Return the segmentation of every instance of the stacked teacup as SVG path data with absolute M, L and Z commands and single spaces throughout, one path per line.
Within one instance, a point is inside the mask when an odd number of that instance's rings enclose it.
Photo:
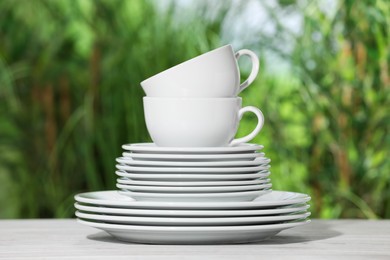
M 142 82 L 141 85 L 147 95 L 144 99 L 144 105 L 146 124 L 152 139 L 157 146 L 168 147 L 219 147 L 232 146 L 250 141 L 257 135 L 263 126 L 264 120 L 262 112 L 257 108 L 250 106 L 242 108 L 242 99 L 236 95 L 252 83 L 256 77 L 259 69 L 259 61 L 255 53 L 249 50 L 240 50 L 235 54 L 230 44 L 187 61 L 158 74 Z M 252 112 L 258 117 L 258 123 L 254 130 L 247 136 L 237 139 L 233 139 L 237 131 L 241 117 L 246 112 Z M 240 73 L 236 61 L 243 56 L 250 56 L 252 63 L 252 70 L 247 80 L 240 84 Z
M 80 223 L 104 230 L 118 239 L 133 242 L 166 244 L 239 243 L 259 241 L 270 237 L 285 229 L 308 223 L 309 196 L 305 194 L 271 190 L 270 171 L 270 159 L 265 156 L 262 145 L 247 143 L 259 133 L 264 123 L 264 117 L 259 109 L 251 106 L 242 108 L 241 99 L 238 94 L 252 83 L 257 75 L 259 67 L 258 57 L 250 50 L 240 50 L 235 54 L 230 44 L 192 59 L 151 77 L 141 83 L 146 95 L 144 102 L 146 124 L 153 143 L 124 144 L 122 156 L 116 159 L 117 186 L 120 191 L 102 191 L 79 194 L 75 197 L 77 210 L 76 214 Z M 234 139 L 242 116 L 246 112 L 252 112 L 257 116 L 258 122 L 254 130 L 245 137 Z M 237 60 L 243 55 L 250 56 L 252 63 L 252 70 L 249 77 L 241 85 Z

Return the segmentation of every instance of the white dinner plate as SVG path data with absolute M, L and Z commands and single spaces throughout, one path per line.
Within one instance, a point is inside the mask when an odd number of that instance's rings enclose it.
M 151 186 L 135 185 L 131 185 L 117 184 L 116 187 L 120 189 L 135 192 L 150 192 L 173 193 L 212 193 L 227 192 L 248 191 L 268 189 L 272 187 L 272 184 L 252 185 L 228 186 L 215 186 L 195 187 L 191 187 L 185 186 L 187 187 L 169 186 Z
M 117 190 L 111 191 L 102 191 L 82 193 L 75 196 L 75 200 L 78 202 L 95 205 L 113 207 L 130 208 L 135 209 L 139 208 L 148 209 L 184 209 L 188 210 L 203 209 L 219 210 L 236 209 L 269 209 L 298 204 L 302 204 L 307 202 L 311 199 L 308 195 L 300 193 L 281 191 L 272 191 L 266 194 L 259 196 L 255 200 L 247 202 L 203 202 L 199 203 L 195 202 L 190 203 L 188 202 L 161 202 L 137 201 L 127 196 L 120 195 Z
M 271 166 L 267 164 L 259 166 L 237 167 L 179 167 L 139 167 L 133 166 L 116 164 L 117 169 L 135 173 L 185 173 L 228 173 L 257 172 L 263 170 L 268 170 Z
M 250 180 L 267 177 L 270 175 L 270 171 L 266 171 L 255 173 L 251 173 L 229 174 L 186 174 L 188 173 L 182 174 L 168 174 L 156 173 L 158 174 L 131 173 L 123 171 L 116 171 L 115 173 L 119 176 L 137 180 L 144 180 L 163 181 L 161 180 L 168 181 L 197 181 L 218 180 L 222 181 L 239 180 Z
M 230 186 L 253 185 L 257 185 L 261 184 L 270 183 L 271 180 L 268 178 L 261 178 L 252 180 L 226 181 L 195 181 L 187 182 L 189 181 L 184 182 L 178 181 L 142 181 L 134 180 L 127 178 L 122 177 L 117 179 L 117 183 L 121 184 L 130 185 L 134 185 L 157 186 L 164 186 L 185 187 L 189 186 L 192 187 L 217 186 Z
M 120 157 L 115 160 L 121 164 L 133 166 L 140 166 L 151 167 L 155 166 L 162 167 L 236 167 L 240 166 L 243 167 L 252 166 L 256 166 L 268 164 L 272 161 L 268 158 L 264 157 L 255 158 L 257 159 L 250 161 L 219 161 L 191 162 L 176 161 L 172 162 L 168 161 L 154 161 L 150 160 L 146 161 L 135 160 L 131 158 L 127 157 Z
M 268 215 L 289 214 L 302 212 L 307 210 L 310 206 L 306 204 L 304 205 L 296 205 L 272 209 L 253 209 L 245 210 L 241 209 L 235 210 L 179 210 L 153 209 L 144 209 L 122 208 L 116 208 L 97 206 L 83 205 L 85 204 L 75 203 L 75 208 L 84 212 L 118 215 L 138 216 L 179 217 L 216 217 L 249 216 L 264 216 Z
M 123 152 L 122 155 L 127 158 L 131 158 L 138 161 L 150 160 L 155 161 L 176 161 L 197 162 L 197 161 L 201 162 L 205 162 L 209 161 L 211 162 L 228 161 L 252 161 L 256 158 L 260 158 L 265 156 L 265 154 L 261 152 L 244 153 L 234 154 L 157 154 L 139 153 L 135 153 Z
M 271 190 L 250 191 L 234 192 L 205 193 L 168 193 L 146 192 L 137 192 L 125 191 L 121 190 L 117 192 L 123 195 L 128 196 L 138 201 L 164 202 L 214 202 L 246 202 L 254 200 L 258 196 L 271 192 Z
M 258 242 L 273 236 L 283 230 L 299 226 L 310 222 L 310 220 L 304 220 L 296 222 L 280 224 L 260 225 L 226 226 L 197 226 L 193 227 L 179 226 L 153 226 L 131 225 L 109 224 L 82 220 L 78 219 L 79 223 L 100 229 L 105 231 L 117 239 L 122 241 L 152 244 L 212 244 L 241 243 Z
M 246 225 L 273 224 L 302 219 L 304 219 L 310 216 L 309 212 L 299 214 L 295 214 L 272 216 L 256 216 L 234 217 L 208 217 L 200 218 L 196 217 L 190 218 L 186 217 L 182 218 L 178 217 L 150 217 L 128 216 L 105 215 L 99 214 L 92 214 L 78 211 L 74 214 L 79 218 L 87 220 L 108 222 L 114 224 L 142 225 L 165 226 L 223 226 Z
M 157 146 L 153 143 L 138 143 L 134 144 L 128 144 L 122 145 L 122 148 L 129 151 L 143 153 L 156 153 L 160 154 L 165 153 L 169 154 L 172 153 L 195 154 L 214 154 L 235 153 L 254 152 L 262 149 L 265 147 L 262 145 L 254 144 L 250 144 L 246 143 L 235 146 L 227 147 L 161 147 Z

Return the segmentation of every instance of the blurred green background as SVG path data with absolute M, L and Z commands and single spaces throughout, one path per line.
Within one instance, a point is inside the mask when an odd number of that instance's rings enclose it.
M 192 57 L 229 43 L 237 50 L 244 48 L 253 49 L 261 57 L 261 70 L 255 82 L 241 94 L 245 105 L 255 105 L 265 113 L 266 123 L 262 131 L 253 142 L 265 145 L 264 151 L 272 160 L 273 188 L 308 193 L 312 196 L 312 215 L 319 218 L 390 218 L 390 67 L 390 5 L 387 0 L 365 1 L 341 0 L 310 1 L 306 0 L 252 1 L 113 1 L 0 0 L 0 218 L 44 218 L 73 216 L 73 195 L 80 192 L 115 188 L 115 158 L 121 155 L 121 145 L 125 143 L 151 141 L 144 124 L 142 101 L 143 92 L 139 84 L 144 79 Z M 247 133 L 257 124 L 255 118 L 245 115 L 239 130 L 239 137 Z M 250 68 L 249 61 L 239 61 L 243 78 L 247 77 Z

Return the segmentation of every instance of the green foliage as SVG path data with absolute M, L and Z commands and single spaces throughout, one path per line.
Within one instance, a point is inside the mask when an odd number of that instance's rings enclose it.
M 263 100 L 258 100 L 257 104 L 267 110 L 274 107 L 271 111 L 265 111 L 269 121 L 270 133 L 264 133 L 264 137 L 272 137 L 268 147 L 277 153 L 273 163 L 273 182 L 275 187 L 304 190 L 302 185 L 310 188 L 313 199 L 313 210 L 318 217 L 343 218 L 353 217 L 370 218 L 384 217 L 389 219 L 390 183 L 389 173 L 390 169 L 389 154 L 390 140 L 388 135 L 390 128 L 390 72 L 389 68 L 390 54 L 390 5 L 385 1 L 339 1 L 334 13 L 319 6 L 315 1 L 301 7 L 296 6 L 291 12 L 301 13 L 303 20 L 302 33 L 294 34 L 280 24 L 279 31 L 280 39 L 265 39 L 265 44 L 280 40 L 288 34 L 291 42 L 295 43 L 293 51 L 288 53 L 283 49 L 273 49 L 291 62 L 296 81 L 288 83 L 277 82 L 273 80 L 262 83 L 264 96 Z M 289 86 L 288 90 L 281 89 L 281 85 Z M 268 9 L 272 13 L 276 10 Z
M 22 1 L 2 0 L 0 4 L 0 167 L 0 217 L 68 217 L 73 215 L 73 195 L 79 192 L 115 188 L 115 158 L 121 155 L 121 145 L 125 143 L 150 141 L 144 122 L 142 102 L 143 93 L 139 84 L 143 79 L 192 57 L 221 45 L 221 34 L 231 3 L 219 6 L 203 3 L 195 11 L 182 14 L 173 1 L 157 8 L 157 2 L 139 1 L 70 1 Z M 254 141 L 265 145 L 265 151 L 272 160 L 272 179 L 274 188 L 310 193 L 313 198 L 313 216 L 328 218 L 351 217 L 374 218 L 390 218 L 390 206 L 389 117 L 390 8 L 386 1 L 346 1 L 339 1 L 333 13 L 323 8 L 317 0 L 304 6 L 304 1 L 282 1 L 279 7 L 268 7 L 262 2 L 277 30 L 274 35 L 259 34 L 255 41 L 243 45 L 257 50 L 262 54 L 272 51 L 290 64 L 292 72 L 283 74 L 267 72 L 268 60 L 262 60 L 262 70 L 254 85 L 243 91 L 244 105 L 256 105 L 265 113 L 266 123 L 261 133 Z M 301 32 L 294 33 L 280 21 L 280 13 L 296 13 L 303 19 Z M 249 132 L 255 125 L 254 118 L 245 115 L 240 126 L 239 136 Z
M 12 1 L 1 1 L 2 16 L 0 23 L 0 52 L 3 60 L 1 64 L 1 110 L 0 173 L 5 182 L 14 184 L 8 190 L 4 184 L 4 199 L 12 191 L 12 199 L 5 202 L 14 205 L 13 213 L 5 213 L 4 217 L 64 217 L 73 215 L 73 195 L 81 191 L 109 189 L 115 189 L 115 158 L 121 155 L 121 145 L 125 143 L 150 141 L 144 123 L 142 102 L 143 92 L 139 84 L 145 78 L 221 44 L 207 35 L 219 34 L 218 23 L 205 24 L 189 19 L 178 25 L 172 23 L 176 10 L 172 4 L 165 11 L 157 10 L 152 3 L 141 1 L 76 1 L 70 5 L 67 1 L 25 1 L 22 6 Z

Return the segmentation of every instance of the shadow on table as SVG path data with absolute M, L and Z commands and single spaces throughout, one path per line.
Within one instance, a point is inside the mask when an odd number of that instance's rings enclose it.
M 129 244 L 129 242 L 126 242 L 118 240 L 113 237 L 107 233 L 105 232 L 97 232 L 99 233 L 92 234 L 87 236 L 88 239 L 101 242 L 115 243 L 118 244 Z
M 291 229 L 292 232 L 285 231 L 267 240 L 262 241 L 250 244 L 272 245 L 275 244 L 281 245 L 282 244 L 305 243 L 308 243 L 312 241 L 316 241 L 328 239 L 339 236 L 343 233 L 331 229 L 327 223 L 321 222 L 313 222 L 303 227 Z M 105 232 L 100 232 L 87 236 L 88 239 L 96 241 L 103 242 L 122 244 L 130 244 L 127 242 L 119 241 Z
M 329 224 L 322 222 L 311 222 L 311 223 L 302 227 L 293 229 L 296 231 L 292 234 L 288 234 L 287 232 L 283 232 L 265 241 L 257 242 L 257 244 L 271 245 L 272 244 L 282 244 L 303 243 L 307 243 L 313 241 L 325 240 L 336 237 L 342 235 L 342 233 L 338 231 L 332 230 Z M 293 232 L 288 232 L 291 233 Z

